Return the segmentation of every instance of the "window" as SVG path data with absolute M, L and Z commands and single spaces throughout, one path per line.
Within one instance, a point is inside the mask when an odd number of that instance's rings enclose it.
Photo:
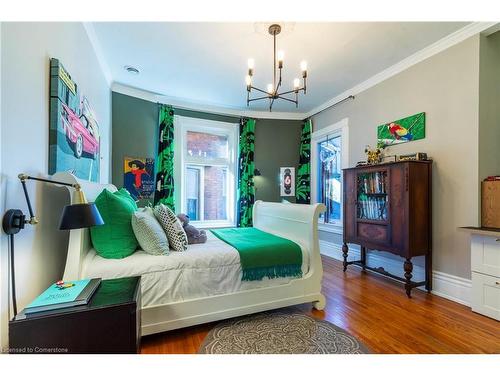
M 194 225 L 204 227 L 233 226 L 235 222 L 236 159 L 238 126 L 234 124 L 176 116 L 174 122 L 176 126 L 174 164 L 176 181 L 182 181 L 181 187 L 176 189 L 176 201 L 180 203 L 178 210 L 187 214 Z
M 348 152 L 347 147 L 348 131 L 346 118 L 338 123 L 312 133 L 311 138 L 312 153 L 311 154 L 311 193 L 312 201 L 325 204 L 327 210 L 320 217 L 319 229 L 323 230 L 341 233 L 342 219 L 342 168 L 348 167 L 347 158 Z
M 318 142 L 317 147 L 318 152 L 317 157 L 318 160 L 317 165 L 318 169 L 317 173 L 318 177 L 317 192 L 318 202 L 322 202 L 326 207 L 326 211 L 321 216 L 323 219 L 324 223 L 336 222 L 340 222 L 341 218 L 341 197 L 342 193 L 341 186 L 341 136 L 338 135 L 332 138 L 327 138 Z

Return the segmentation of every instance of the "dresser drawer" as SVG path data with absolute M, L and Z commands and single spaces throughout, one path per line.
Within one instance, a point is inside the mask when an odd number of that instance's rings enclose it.
M 496 241 L 500 238 L 484 236 L 473 235 L 471 239 L 471 269 L 473 272 L 477 272 L 497 277 L 500 277 L 500 241 Z
M 472 302 L 471 306 L 473 311 L 483 314 L 497 320 L 500 320 L 500 278 L 490 276 L 482 274 L 476 272 L 472 272 Z

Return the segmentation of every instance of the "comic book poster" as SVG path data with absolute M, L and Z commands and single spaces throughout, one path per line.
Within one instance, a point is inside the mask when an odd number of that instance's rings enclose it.
M 124 157 L 124 186 L 135 200 L 152 199 L 154 194 L 154 158 L 144 158 Z

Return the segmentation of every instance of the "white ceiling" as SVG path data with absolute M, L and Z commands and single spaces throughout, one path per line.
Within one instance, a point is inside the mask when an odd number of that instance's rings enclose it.
M 96 36 L 114 82 L 189 102 L 235 109 L 246 109 L 246 92 L 244 79 L 247 71 L 247 58 L 255 58 L 255 72 L 253 84 L 264 89 L 272 80 L 272 38 L 266 31 L 268 24 L 252 23 L 141 23 L 106 22 L 93 24 Z M 273 111 L 292 112 L 307 112 L 352 87 L 429 45 L 463 27 L 468 24 L 456 22 L 346 23 L 285 23 L 283 32 L 277 37 L 277 48 L 285 51 L 283 83 L 285 89 L 292 86 L 293 78 L 300 76 L 299 63 L 304 58 L 308 63 L 308 91 L 306 96 L 300 95 L 298 109 L 291 103 L 277 101 L 273 107 Z M 250 110 L 267 110 L 268 104 L 264 101 L 251 103 Z M 141 70 L 139 75 L 132 75 L 124 70 L 125 65 L 134 66 Z

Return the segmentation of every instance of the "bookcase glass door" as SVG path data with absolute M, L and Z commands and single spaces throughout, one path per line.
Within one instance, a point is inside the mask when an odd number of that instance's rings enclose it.
M 387 171 L 375 171 L 373 172 L 360 173 L 357 177 L 357 218 L 361 219 L 377 221 L 388 221 L 388 180 Z

